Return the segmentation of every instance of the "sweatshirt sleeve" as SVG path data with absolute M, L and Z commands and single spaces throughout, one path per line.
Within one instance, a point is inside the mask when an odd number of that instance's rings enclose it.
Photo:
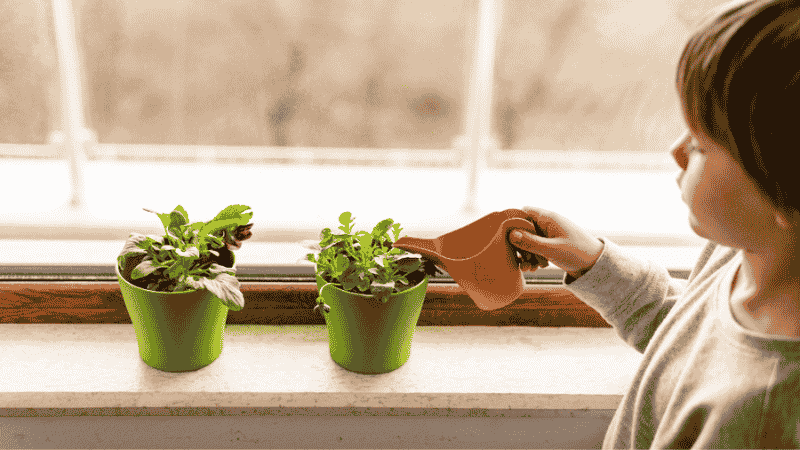
M 564 285 L 582 301 L 597 311 L 615 330 L 620 337 L 642 354 L 656 330 L 686 289 L 686 281 L 672 278 L 666 269 L 652 262 L 639 259 L 624 252 L 622 248 L 606 239 L 601 237 L 604 247 L 603 251 L 593 267 L 577 280 L 565 274 Z

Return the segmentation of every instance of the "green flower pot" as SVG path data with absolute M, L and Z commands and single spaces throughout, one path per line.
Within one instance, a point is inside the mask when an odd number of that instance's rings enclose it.
M 141 288 L 130 283 L 121 275 L 118 265 L 115 264 L 117 276 L 123 298 L 137 337 L 140 356 L 145 363 L 156 369 L 168 372 L 180 372 L 193 371 L 209 365 L 218 358 L 222 351 L 224 330 L 229 309 L 216 296 L 206 289 L 181 292 L 157 292 Z
M 390 372 L 397 369 L 406 363 L 410 355 L 412 339 L 422 308 L 428 284 L 427 276 L 420 284 L 405 291 L 391 295 L 386 304 L 371 296 L 347 292 L 333 285 L 329 285 L 323 289 L 321 295 L 327 307 L 316 308 L 324 317 L 328 331 L 330 355 L 335 362 L 347 370 L 364 374 L 377 374 Z M 327 282 L 317 275 L 317 285 L 320 290 Z

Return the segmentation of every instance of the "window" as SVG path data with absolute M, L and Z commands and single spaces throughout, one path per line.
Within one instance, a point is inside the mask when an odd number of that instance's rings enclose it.
M 158 220 L 141 208 L 167 211 L 181 203 L 195 220 L 206 220 L 230 202 L 254 207 L 254 237 L 238 254 L 242 276 L 289 277 L 313 273 L 303 262 L 303 242 L 315 239 L 321 228 L 334 226 L 341 211 L 351 211 L 364 228 L 391 216 L 410 234 L 433 238 L 492 211 L 534 205 L 558 211 L 597 234 L 645 254 L 657 247 L 673 256 L 669 268 L 685 277 L 701 240 L 690 230 L 674 181 L 678 169 L 666 150 L 683 128 L 673 85 L 675 63 L 696 19 L 720 0 L 539 1 L 521 2 L 505 0 L 379 1 L 350 0 L 336 5 L 308 0 L 143 1 L 103 0 L 8 0 L 0 31 L 7 37 L 3 57 L 11 60 L 2 80 L 2 154 L 6 175 L 0 217 L 3 273 L 107 274 L 128 232 L 159 233 Z M 539 277 L 559 278 L 557 271 L 540 271 Z

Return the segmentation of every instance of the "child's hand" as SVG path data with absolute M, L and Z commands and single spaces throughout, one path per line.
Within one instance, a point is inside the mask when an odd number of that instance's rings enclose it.
M 513 230 L 509 235 L 510 243 L 521 250 L 540 255 L 565 271 L 574 278 L 578 278 L 592 267 L 602 252 L 604 245 L 601 241 L 568 219 L 556 213 L 539 208 L 526 207 L 522 209 L 529 214 L 528 219 L 532 220 L 541 231 L 542 236 L 536 236 L 527 231 L 519 229 Z M 529 270 L 536 268 L 530 263 L 523 263 L 522 270 Z

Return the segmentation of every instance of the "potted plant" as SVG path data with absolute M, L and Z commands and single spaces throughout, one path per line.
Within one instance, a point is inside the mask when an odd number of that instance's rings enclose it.
M 392 247 L 393 242 L 398 239 L 402 228 L 390 218 L 378 223 L 371 232 L 354 231 L 351 212 L 343 212 L 339 218 L 341 234 L 332 234 L 330 227 L 322 230 L 317 254 L 311 253 L 306 257 L 316 265 L 316 279 L 319 292 L 315 309 L 322 313 L 328 330 L 330 354 L 333 360 L 344 368 L 358 373 L 373 374 L 390 372 L 402 366 L 409 358 L 412 338 L 424 301 L 429 277 L 437 272 L 436 266 L 423 256 Z
M 252 237 L 249 206 L 231 204 L 210 221 L 190 223 L 188 214 L 180 204 L 169 214 L 156 213 L 164 226 L 164 236 L 131 233 L 117 259 L 116 271 L 122 295 L 136 333 L 141 359 L 150 366 L 163 371 L 180 372 L 196 370 L 213 362 L 222 352 L 223 334 L 229 309 L 236 311 L 243 309 L 244 299 L 235 276 L 236 270 L 233 250 L 240 249 L 242 241 Z

